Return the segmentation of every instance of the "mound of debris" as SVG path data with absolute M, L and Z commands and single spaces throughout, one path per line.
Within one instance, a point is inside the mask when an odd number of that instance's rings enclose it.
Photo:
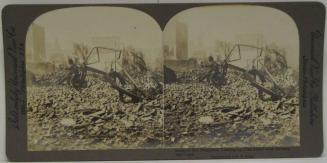
M 299 98 L 296 96 L 275 101 L 269 100 L 261 100 L 258 96 L 258 90 L 247 80 L 240 77 L 240 72 L 229 70 L 226 77 L 227 81 L 223 87 L 217 87 L 204 82 L 200 82 L 196 80 L 202 70 L 181 73 L 177 75 L 182 77 L 179 82 L 164 85 L 162 93 L 153 94 L 153 98 L 146 98 L 137 103 L 125 103 L 120 101 L 118 92 L 98 76 L 90 74 L 87 77 L 88 84 L 86 88 L 77 90 L 66 84 L 56 84 L 56 78 L 60 77 L 62 73 L 55 73 L 40 77 L 36 77 L 38 83 L 27 87 L 28 131 L 28 149 L 32 151 L 41 150 L 82 150 L 122 148 L 176 148 L 201 147 L 205 148 L 212 147 L 216 148 L 223 147 L 253 147 L 298 146 L 300 141 L 299 134 Z M 134 81 L 141 84 L 146 88 L 157 87 L 146 78 L 138 77 Z M 287 82 L 281 75 L 278 82 Z M 295 86 L 294 82 L 290 81 L 289 86 Z
M 77 90 L 66 85 L 59 85 L 55 84 L 49 85 L 35 85 L 27 88 L 28 95 L 27 99 L 28 113 L 28 144 L 29 150 L 70 150 L 124 148 L 153 148 L 161 145 L 162 129 L 161 130 L 163 115 L 161 105 L 162 101 L 160 95 L 152 100 L 144 100 L 139 103 L 123 103 L 119 101 L 118 92 L 111 88 L 109 84 L 96 77 L 88 76 L 88 87 L 81 90 Z M 44 77 L 43 81 L 47 81 Z
M 164 110 L 164 142 L 166 147 L 186 148 L 191 147 L 201 147 L 205 148 L 210 147 L 214 148 L 227 147 L 253 147 L 294 146 L 299 146 L 299 106 L 298 97 L 293 97 L 289 99 L 283 99 L 276 101 L 269 100 L 265 101 L 261 100 L 258 96 L 257 89 L 251 85 L 249 81 L 245 80 L 240 77 L 240 73 L 231 71 L 227 74 L 227 84 L 219 88 L 203 83 L 196 82 L 165 85 L 164 92 L 165 105 Z

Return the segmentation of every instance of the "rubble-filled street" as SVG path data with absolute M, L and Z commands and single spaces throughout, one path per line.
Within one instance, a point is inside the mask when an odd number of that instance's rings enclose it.
M 88 87 L 81 90 L 77 90 L 67 85 L 53 84 L 56 77 L 49 75 L 41 80 L 46 84 L 33 85 L 28 87 L 28 144 L 29 150 L 79 150 L 125 148 L 152 148 L 225 147 L 255 147 L 298 146 L 300 141 L 299 132 L 299 112 L 298 97 L 286 98 L 276 101 L 259 99 L 257 91 L 248 81 L 241 78 L 239 72 L 230 71 L 227 76 L 227 84 L 219 88 L 213 86 L 205 82 L 184 82 L 169 84 L 164 85 L 164 95 L 158 94 L 154 99 L 146 99 L 137 103 L 124 103 L 119 100 L 118 92 L 110 87 L 109 83 L 103 81 L 98 77 L 91 75 L 87 77 Z
M 165 15 L 164 23 L 153 19 L 157 16 L 146 12 L 134 13 L 124 8 L 89 8 L 47 16 L 32 23 L 26 36 L 26 44 L 24 49 L 25 77 L 26 85 L 27 139 L 28 151 L 96 150 L 117 149 L 205 148 L 280 147 L 300 147 L 300 83 L 302 78 L 298 34 L 293 22 L 286 19 L 278 13 L 266 13 L 260 10 L 252 9 L 220 9 L 213 7 L 195 7 L 194 14 L 188 10 L 182 13 Z
M 120 148 L 152 148 L 161 147 L 162 137 L 162 125 L 163 113 L 161 107 L 160 95 L 154 100 L 137 103 L 123 103 L 119 100 L 117 91 L 111 88 L 108 83 L 90 75 L 87 79 L 89 86 L 79 91 L 67 85 L 58 85 L 52 84 L 35 86 L 31 86 L 27 88 L 28 96 L 28 144 L 29 150 L 80 150 Z M 51 77 L 47 80 L 56 80 Z
M 294 97 L 287 99 L 283 99 L 276 101 L 269 100 L 265 101 L 259 99 L 257 89 L 251 85 L 248 81 L 241 78 L 241 73 L 234 71 L 230 71 L 227 76 L 227 84 L 221 88 L 217 88 L 206 83 L 184 83 L 165 85 L 165 109 L 164 113 L 165 139 L 165 147 L 199 148 L 222 147 L 265 147 L 288 146 L 298 146 L 300 141 L 299 132 L 299 118 L 298 97 Z

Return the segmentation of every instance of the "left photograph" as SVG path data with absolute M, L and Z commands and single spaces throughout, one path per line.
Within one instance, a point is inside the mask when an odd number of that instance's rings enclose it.
M 156 21 L 148 15 L 138 10 L 120 7 L 76 7 L 56 10 L 48 12 L 38 17 L 29 27 L 26 38 L 26 74 L 27 96 L 27 142 L 29 151 L 78 150 L 93 150 L 110 149 L 161 148 L 163 144 L 163 69 L 163 58 L 161 50 L 162 42 L 162 32 Z

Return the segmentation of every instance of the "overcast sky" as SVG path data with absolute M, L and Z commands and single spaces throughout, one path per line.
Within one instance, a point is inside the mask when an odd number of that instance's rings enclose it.
M 173 46 L 174 42 L 174 35 L 175 23 L 177 20 L 188 25 L 189 39 L 189 49 L 191 54 L 194 47 L 190 46 L 201 42 L 203 47 L 210 49 L 215 44 L 215 40 L 225 41 L 235 43 L 244 43 L 251 44 L 251 41 L 258 36 L 263 40 L 265 44 L 271 44 L 273 43 L 278 46 L 286 49 L 286 56 L 288 61 L 291 66 L 297 68 L 299 60 L 299 39 L 297 27 L 292 18 L 285 13 L 279 10 L 271 8 L 259 6 L 241 5 L 224 5 L 218 6 L 197 7 L 183 11 L 174 16 L 167 24 L 164 31 L 164 44 L 169 44 Z
M 282 48 L 286 48 L 287 58 L 290 65 L 297 68 L 299 59 L 299 39 L 297 27 L 292 19 L 285 13 L 276 9 L 261 6 L 239 5 L 226 5 L 222 6 L 217 6 L 197 7 L 183 11 L 174 16 L 167 24 L 163 34 L 156 21 L 148 15 L 138 10 L 119 7 L 78 7 L 55 10 L 42 15 L 33 22 L 45 28 L 46 41 L 47 49 L 53 45 L 56 39 L 62 49 L 71 51 L 73 42 L 90 44 L 93 37 L 99 37 L 118 36 L 125 47 L 132 46 L 143 51 L 148 58 L 152 61 L 162 56 L 161 52 L 162 40 L 167 44 L 175 44 L 174 39 L 174 27 L 176 20 L 180 21 L 188 25 L 189 49 L 191 53 L 194 46 L 200 42 L 204 48 L 212 49 L 216 40 L 225 41 L 235 43 L 249 39 L 253 36 L 260 36 L 266 45 L 273 43 Z
M 141 50 L 147 55 L 153 58 L 159 57 L 162 44 L 161 42 L 162 34 L 161 30 L 156 21 L 148 15 L 138 10 L 119 7 L 77 7 L 71 8 L 60 9 L 48 12 L 42 15 L 33 22 L 45 28 L 45 36 L 48 51 L 52 45 L 53 48 L 55 40 L 57 40 L 62 50 L 72 51 L 74 43 L 92 44 L 92 37 L 105 37 L 118 36 L 125 47 L 132 46 L 137 49 Z

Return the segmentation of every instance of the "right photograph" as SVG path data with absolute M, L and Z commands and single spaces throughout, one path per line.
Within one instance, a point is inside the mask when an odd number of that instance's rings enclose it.
M 164 78 L 164 146 L 168 148 L 207 148 L 250 147 L 291 147 L 300 146 L 299 97 L 299 38 L 297 26 L 293 20 L 287 13 L 273 8 L 253 5 L 224 5 L 214 6 L 198 7 L 182 11 L 174 16 L 166 25 L 163 34 Z

